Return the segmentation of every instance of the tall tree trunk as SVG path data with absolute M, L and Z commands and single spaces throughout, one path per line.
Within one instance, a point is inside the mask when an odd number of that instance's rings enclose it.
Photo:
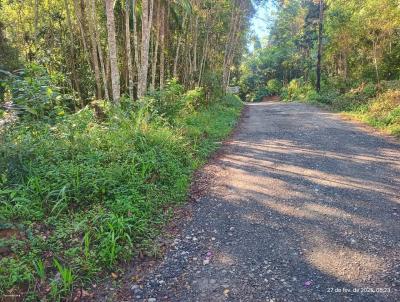
M 64 0 L 64 4 L 66 12 L 67 17 L 67 21 L 69 29 L 68 31 L 70 36 L 70 65 L 72 77 L 72 81 L 74 82 L 75 90 L 77 91 L 78 95 L 78 96 L 81 101 L 80 105 L 83 107 L 83 104 L 81 94 L 79 79 L 76 73 L 75 51 L 75 41 L 73 31 L 73 25 L 72 23 L 70 9 L 68 4 L 68 0 Z
M 321 70 L 322 50 L 322 45 L 323 25 L 323 13 L 324 5 L 323 0 L 319 0 L 319 20 L 318 39 L 318 47 L 317 66 L 317 70 L 316 72 L 317 76 L 316 85 L 316 89 L 319 93 L 320 92 L 321 86 Z
M 91 17 L 93 21 L 94 27 L 94 38 L 96 43 L 96 47 L 100 64 L 102 83 L 103 81 L 104 94 L 104 98 L 109 101 L 108 83 L 105 69 L 104 58 L 101 44 L 100 40 L 100 36 L 98 30 L 98 21 L 96 11 L 96 2 L 95 0 L 91 0 L 90 11 Z
M 126 0 L 125 3 L 125 33 L 126 55 L 127 59 L 128 79 L 128 87 L 130 99 L 132 100 L 134 99 L 133 90 L 133 69 L 131 53 L 131 49 L 130 28 L 130 24 L 129 20 L 130 16 L 130 0 Z
M 223 74 L 222 83 L 224 91 L 225 91 L 229 83 L 228 82 L 229 71 L 230 65 L 230 56 L 231 50 L 234 45 L 234 38 L 236 34 L 237 20 L 239 16 L 240 12 L 240 8 L 236 8 L 236 4 L 232 10 L 232 12 L 230 22 L 230 28 L 227 42 L 226 42 L 224 55 L 223 70 Z
M 184 33 L 186 20 L 187 18 L 187 14 L 185 14 L 184 18 L 183 16 L 182 27 L 183 33 L 180 34 L 178 40 L 176 52 L 175 59 L 174 58 L 173 76 L 174 78 L 178 78 L 177 68 L 179 60 L 180 50 Z
M 106 9 L 108 40 L 109 56 L 111 72 L 111 78 L 112 94 L 114 103 L 118 104 L 120 97 L 120 78 L 118 65 L 117 54 L 117 49 L 115 28 L 114 13 L 113 8 L 114 0 L 105 0 Z
M 99 55 L 101 71 L 104 89 L 104 95 L 106 100 L 108 100 L 110 99 L 108 89 L 108 85 L 106 69 L 104 61 L 104 58 L 101 45 L 99 40 L 100 39 L 96 38 L 97 42 L 97 46 Z
M 90 66 L 92 66 L 88 55 L 88 48 L 87 35 L 86 30 L 84 24 L 86 24 L 83 19 L 82 7 L 81 4 L 82 4 L 79 0 L 75 0 L 73 1 L 74 5 L 74 9 L 77 20 L 79 27 L 81 35 L 81 38 L 83 46 L 84 52 L 84 56 Z
M 151 86 L 151 90 L 155 90 L 156 76 L 157 69 L 158 53 L 159 43 L 160 31 L 161 21 L 160 23 L 161 17 L 161 8 L 160 10 L 161 1 L 159 0 L 157 6 L 157 11 L 156 9 L 157 15 L 157 21 L 155 25 L 154 44 L 153 56 L 152 63 L 152 67 Z
M 139 74 L 140 70 L 139 54 L 138 37 L 137 25 L 135 8 L 136 6 L 136 1 L 134 0 L 132 2 L 132 15 L 133 25 L 133 29 L 134 37 L 133 35 L 134 45 L 134 56 L 137 73 Z
M 196 16 L 196 18 L 194 28 L 193 37 L 194 41 L 193 42 L 193 65 L 193 71 L 196 72 L 197 70 L 197 54 L 198 36 L 198 28 L 199 16 Z
M 141 65 L 139 77 L 138 82 L 138 96 L 139 98 L 144 96 L 146 92 L 147 88 L 148 71 L 149 61 L 150 32 L 152 24 L 153 6 L 155 0 L 142 0 L 142 30 L 141 61 Z
M 100 75 L 99 62 L 97 49 L 96 36 L 95 29 L 96 21 L 94 17 L 95 3 L 94 4 L 92 0 L 88 3 L 89 7 L 89 11 L 88 22 L 89 33 L 91 44 L 91 48 L 92 62 L 95 76 L 96 88 L 96 98 L 98 99 L 102 98 L 101 85 Z
M 375 71 L 377 83 L 381 82 L 380 81 L 378 65 L 377 53 L 377 49 L 378 39 L 377 39 L 373 41 L 373 60 Z
M 209 31 L 207 27 L 206 36 L 206 37 L 204 45 L 203 53 L 200 66 L 199 75 L 197 86 L 201 87 L 202 78 L 204 71 L 206 61 L 208 53 L 208 49 Z
M 160 50 L 160 76 L 159 74 L 160 80 L 160 88 L 161 90 L 164 86 L 165 72 L 165 39 L 166 21 L 165 17 L 166 11 L 164 4 L 160 4 L 162 5 L 161 11 L 160 32 L 160 45 L 161 43 Z

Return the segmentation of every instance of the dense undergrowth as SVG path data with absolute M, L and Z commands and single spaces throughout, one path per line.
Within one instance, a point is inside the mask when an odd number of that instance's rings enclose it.
M 114 272 L 120 263 L 131 258 L 140 251 L 155 255 L 158 248 L 151 242 L 170 215 L 172 207 L 185 200 L 193 171 L 201 166 L 209 154 L 217 148 L 218 142 L 228 135 L 240 114 L 241 102 L 237 97 L 229 95 L 220 99 L 206 102 L 201 88 L 185 92 L 178 83 L 171 81 L 164 90 L 153 93 L 133 105 L 125 100 L 118 109 L 103 101 L 98 101 L 73 114 L 59 108 L 57 101 L 62 96 L 38 85 L 34 97 L 44 93 L 49 103 L 54 100 L 56 104 L 42 110 L 28 113 L 0 136 L 0 230 L 2 239 L 0 243 L 0 294 L 23 294 L 28 301 L 46 298 L 55 301 L 72 296 L 76 290 L 98 277 L 100 272 Z M 44 113 L 49 119 L 37 118 Z

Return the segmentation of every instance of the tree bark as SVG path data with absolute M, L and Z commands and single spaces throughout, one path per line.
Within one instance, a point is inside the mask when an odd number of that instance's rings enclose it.
M 240 7 L 236 9 L 236 2 L 235 5 L 232 10 L 229 33 L 227 43 L 226 41 L 225 49 L 223 67 L 223 74 L 222 83 L 224 91 L 225 91 L 229 83 L 228 82 L 229 71 L 230 65 L 230 60 L 231 50 L 234 45 L 234 38 L 236 34 L 236 29 L 238 21 L 237 18 L 239 17 L 240 11 Z
M 203 53 L 200 66 L 199 75 L 197 86 L 201 87 L 202 78 L 204 71 L 206 61 L 208 53 L 208 49 L 209 31 L 207 27 L 206 37 L 204 45 Z
M 86 30 L 84 26 L 84 24 L 85 24 L 83 19 L 81 3 L 78 2 L 78 0 L 75 0 L 73 1 L 74 5 L 74 9 L 75 13 L 78 23 L 81 35 L 81 38 L 83 46 L 84 52 L 84 56 L 90 66 L 92 67 L 88 55 L 87 37 Z
M 137 74 L 139 74 L 140 70 L 139 54 L 138 37 L 137 25 L 135 9 L 136 2 L 133 0 L 132 3 L 132 14 L 133 26 L 133 30 L 134 36 L 133 34 L 134 46 L 134 55 L 135 63 L 137 71 Z
M 164 86 L 165 72 L 165 36 L 166 24 L 165 13 L 166 13 L 164 4 L 160 4 L 162 5 L 161 11 L 160 32 L 160 73 L 159 78 L 160 76 L 160 81 L 159 85 L 161 90 Z
M 125 3 L 125 38 L 126 56 L 127 60 L 128 78 L 128 84 L 129 96 L 132 101 L 134 99 L 133 90 L 133 69 L 131 53 L 130 24 L 129 20 L 130 16 L 130 0 L 126 0 Z
M 102 48 L 98 31 L 98 21 L 96 11 L 96 4 L 95 0 L 91 0 L 90 12 L 93 20 L 94 28 L 94 39 L 95 39 L 98 56 L 100 62 L 101 76 L 103 84 L 104 92 L 104 99 L 109 100 L 108 84 L 107 77 L 105 69 L 104 58 Z
M 146 92 L 147 88 L 148 71 L 149 61 L 150 32 L 151 26 L 152 26 L 152 22 L 153 8 L 154 0 L 142 0 L 142 34 L 141 57 L 141 65 L 139 77 L 138 82 L 138 96 L 139 98 L 144 96 Z
M 118 65 L 117 54 L 117 49 L 115 28 L 114 13 L 113 8 L 114 0 L 105 0 L 106 9 L 108 40 L 109 56 L 111 72 L 111 78 L 112 94 L 114 103 L 118 104 L 120 97 L 120 78 Z
M 71 18 L 71 15 L 69 7 L 68 2 L 67 0 L 64 0 L 64 4 L 66 11 L 68 27 L 69 27 L 70 43 L 70 54 L 71 56 L 70 61 L 70 65 L 72 77 L 72 80 L 74 83 L 75 88 L 78 94 L 78 96 L 81 101 L 80 105 L 83 107 L 83 104 L 81 94 L 79 79 L 76 73 L 75 49 L 75 45 L 74 41 L 75 41 L 73 33 L 73 26 Z
M 321 86 L 321 70 L 322 50 L 322 45 L 323 25 L 323 13 L 324 5 L 323 0 L 319 0 L 319 20 L 318 39 L 318 47 L 317 64 L 317 68 L 316 73 L 317 77 L 316 84 L 316 88 L 317 92 L 320 92 Z
M 156 76 L 157 69 L 158 53 L 159 44 L 160 30 L 160 21 L 161 11 L 160 7 L 161 5 L 161 1 L 159 0 L 157 6 L 157 21 L 155 25 L 154 44 L 153 56 L 152 63 L 152 67 L 151 86 L 151 90 L 155 90 Z
M 100 76 L 99 61 L 98 57 L 95 28 L 96 21 L 94 17 L 95 3 L 94 4 L 92 0 L 88 3 L 89 5 L 89 10 L 88 23 L 89 33 L 91 44 L 91 50 L 92 62 L 95 76 L 96 88 L 96 98 L 98 99 L 102 98 L 101 83 Z
M 183 32 L 179 35 L 176 52 L 175 59 L 174 58 L 173 76 L 174 78 L 178 78 L 177 69 L 179 58 L 180 48 L 182 43 L 182 39 L 184 34 L 185 25 L 187 17 L 187 14 L 185 14 L 184 18 L 183 16 L 182 26 L 182 30 Z

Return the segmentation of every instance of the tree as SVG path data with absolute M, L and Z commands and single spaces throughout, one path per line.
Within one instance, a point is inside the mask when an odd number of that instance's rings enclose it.
M 147 88 L 148 75 L 149 59 L 150 34 L 152 25 L 153 11 L 154 0 L 142 0 L 142 30 L 141 51 L 140 72 L 140 76 L 138 80 L 138 98 L 143 97 L 146 92 Z
M 322 52 L 322 48 L 323 28 L 323 15 L 324 5 L 323 0 L 319 0 L 319 11 L 318 40 L 318 46 L 317 65 L 317 69 L 316 74 L 317 72 L 316 89 L 319 93 L 320 92 L 321 86 L 321 68 Z
M 120 78 L 118 65 L 117 50 L 116 35 L 115 31 L 114 10 L 113 0 L 105 0 L 106 7 L 107 29 L 109 56 L 111 72 L 111 77 L 112 95 L 114 103 L 118 104 L 120 97 Z
M 132 101 L 134 99 L 133 90 L 133 69 L 131 53 L 131 43 L 130 24 L 130 20 L 129 22 L 130 14 L 130 0 L 125 0 L 125 47 L 127 64 L 128 74 L 128 85 L 129 95 Z

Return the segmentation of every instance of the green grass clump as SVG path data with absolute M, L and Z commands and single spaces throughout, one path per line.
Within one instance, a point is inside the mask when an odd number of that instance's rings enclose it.
M 86 284 L 105 270 L 114 271 L 117 264 L 132 257 L 157 235 L 169 215 L 171 207 L 185 201 L 192 174 L 218 146 L 218 142 L 228 135 L 240 114 L 242 104 L 237 97 L 230 96 L 207 105 L 200 103 L 201 91 L 193 91 L 180 98 L 190 103 L 190 107 L 183 104 L 179 110 L 174 107 L 174 115 L 166 116 L 157 111 L 157 105 L 131 111 L 110 108 L 104 120 L 99 121 L 88 106 L 77 113 L 65 116 L 55 123 L 39 122 L 21 123 L 3 134 L 0 146 L 0 231 L 3 235 L 0 242 L 3 253 L 0 262 L 0 296 L 6 293 L 26 293 L 25 298 L 33 300 L 44 297 L 54 301 L 70 296 L 75 289 Z

